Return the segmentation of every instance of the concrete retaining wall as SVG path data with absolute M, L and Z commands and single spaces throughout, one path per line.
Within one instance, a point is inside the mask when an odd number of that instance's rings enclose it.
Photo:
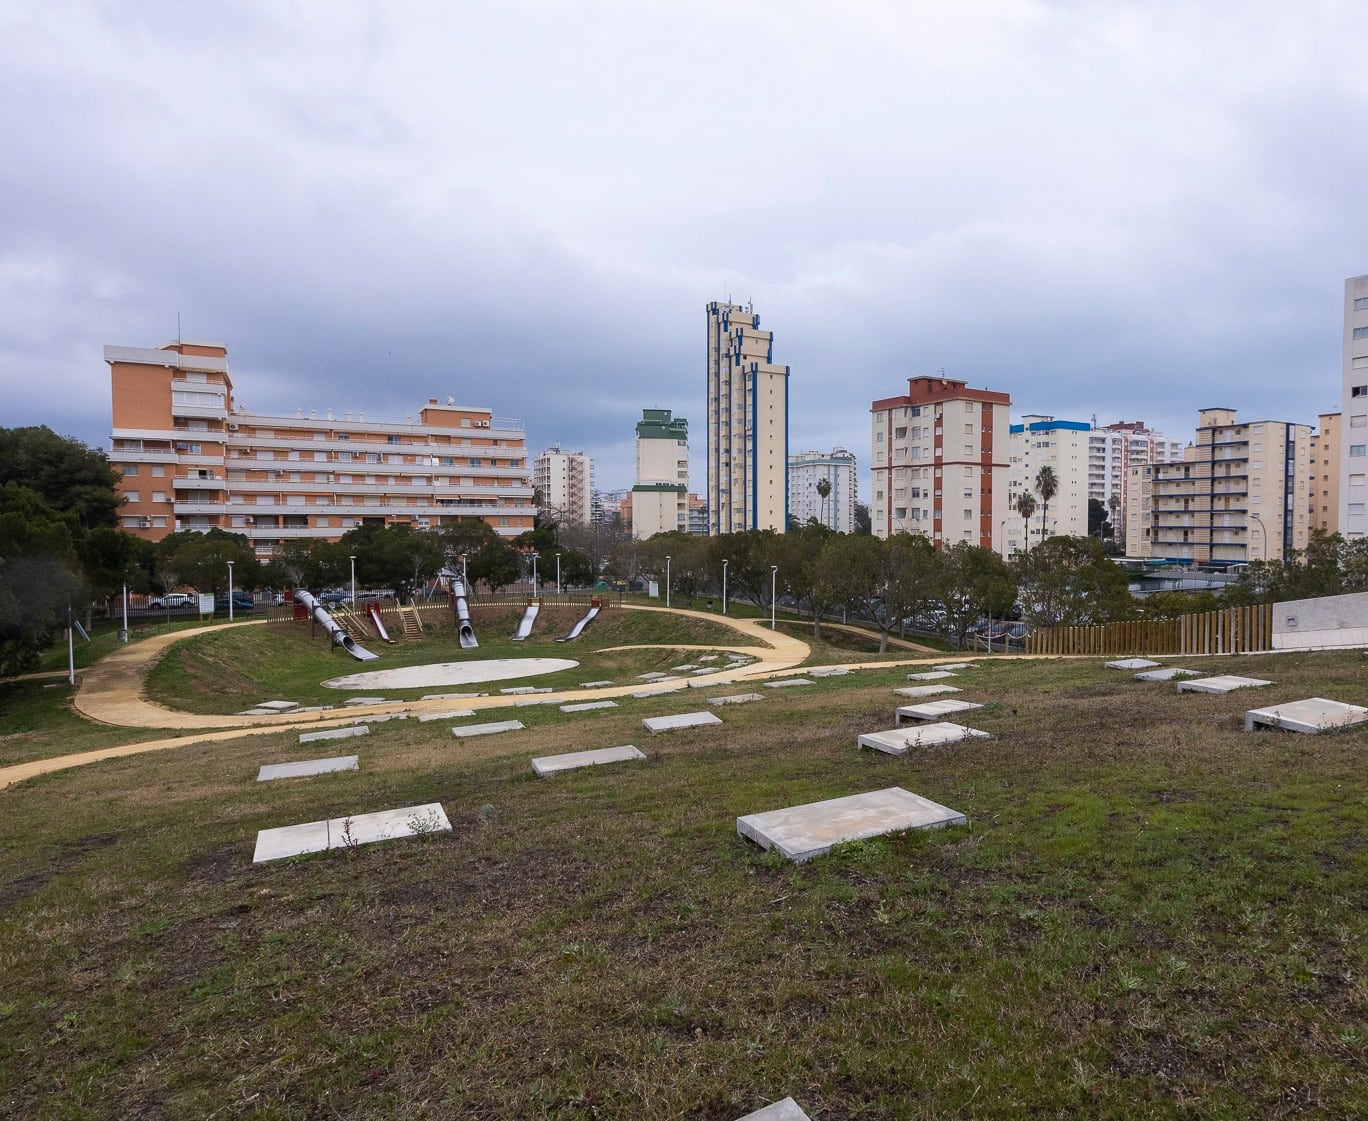
M 1278 650 L 1348 647 L 1368 647 L 1368 593 L 1349 594 L 1276 603 L 1273 608 L 1273 649 Z

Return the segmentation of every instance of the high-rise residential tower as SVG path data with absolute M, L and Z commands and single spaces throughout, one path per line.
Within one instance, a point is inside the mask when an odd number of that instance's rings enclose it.
M 1348 539 L 1362 538 L 1368 531 L 1368 274 L 1345 280 L 1341 409 L 1341 426 L 1339 462 L 1339 531 Z
M 708 501 L 710 534 L 739 532 L 751 529 L 786 530 L 788 510 L 788 366 L 773 364 L 772 333 L 759 329 L 759 317 L 750 307 L 712 301 L 707 306 L 708 436 Z
M 790 456 L 788 469 L 790 514 L 799 525 L 805 524 L 811 519 L 840 533 L 854 533 L 854 510 L 857 500 L 856 456 L 843 448 L 837 447 L 828 452 L 809 451 Z
M 562 524 L 589 524 L 593 516 L 593 465 L 591 457 L 582 452 L 566 452 L 557 446 L 541 452 L 533 461 L 533 483 L 540 496 L 540 509 Z
M 633 536 L 638 539 L 648 538 L 658 533 L 688 530 L 688 423 L 686 419 L 672 417 L 670 409 L 644 409 L 642 419 L 636 426 L 636 482 L 631 491 L 631 519 Z

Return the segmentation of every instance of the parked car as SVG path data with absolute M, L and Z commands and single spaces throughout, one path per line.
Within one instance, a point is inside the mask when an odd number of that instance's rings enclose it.
M 255 607 L 255 599 L 248 593 L 235 591 L 232 596 L 232 606 L 234 614 L 253 611 Z M 227 613 L 229 609 L 229 598 L 226 594 L 217 596 L 215 600 L 215 613 Z
M 194 593 L 171 592 L 159 597 L 154 597 L 148 601 L 148 608 L 167 609 L 194 607 L 198 602 L 198 595 Z
M 346 603 L 350 601 L 350 597 L 347 592 L 339 590 L 334 590 L 322 593 L 317 597 L 320 603 L 325 605 L 332 606 L 342 603 Z

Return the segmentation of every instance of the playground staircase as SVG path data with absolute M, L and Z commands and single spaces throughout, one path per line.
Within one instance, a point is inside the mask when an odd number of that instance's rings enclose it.
M 333 612 L 334 617 L 347 632 L 354 637 L 364 637 L 369 638 L 374 636 L 374 631 L 369 621 L 360 613 L 351 608 L 339 604 Z
M 420 638 L 423 632 L 417 613 L 411 605 L 399 607 L 399 613 L 403 628 L 403 634 L 405 638 Z

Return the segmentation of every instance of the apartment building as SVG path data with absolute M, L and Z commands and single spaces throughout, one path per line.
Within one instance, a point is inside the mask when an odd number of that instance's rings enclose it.
M 711 535 L 757 529 L 786 530 L 788 515 L 788 399 L 789 367 L 774 364 L 772 332 L 760 330 L 760 318 L 749 305 L 714 302 L 707 304 L 707 454 L 709 525 Z
M 788 486 L 791 517 L 801 526 L 811 519 L 840 533 L 854 533 L 854 511 L 858 496 L 856 455 L 841 447 L 834 447 L 831 452 L 810 451 L 790 456 L 788 462 Z M 819 486 L 824 480 L 829 490 L 825 497 L 820 493 Z
M 1308 521 L 1311 528 L 1333 533 L 1339 531 L 1340 473 L 1340 440 L 1341 414 L 1337 412 L 1319 414 L 1319 430 L 1312 435 L 1311 446 Z
M 533 461 L 533 484 L 540 498 L 540 510 L 560 524 L 589 524 L 593 517 L 593 460 L 584 452 L 565 452 L 558 445 L 540 453 Z
M 1088 532 L 1089 468 L 1093 426 L 1089 423 L 1028 414 L 1019 423 L 1010 425 L 1008 455 L 1008 510 L 1004 553 L 1010 556 L 1039 544 L 1041 540 L 1055 536 L 1086 536 Z M 1034 485 L 1040 469 L 1047 466 L 1054 471 L 1057 491 L 1047 504 L 1040 501 Z M 1016 504 L 1021 495 L 1029 492 L 1037 496 L 1037 509 L 1028 525 L 1016 512 Z
M 1256 560 L 1284 561 L 1306 545 L 1309 529 L 1311 427 L 1282 421 L 1239 422 L 1234 409 L 1210 408 L 1200 410 L 1195 442 L 1186 448 L 1181 462 L 1152 465 L 1147 478 L 1137 471 L 1130 476 L 1138 491 L 1148 487 L 1148 541 L 1138 523 L 1128 538 L 1127 554 L 1182 560 L 1200 564 L 1225 565 Z M 1137 520 L 1145 516 L 1143 502 L 1137 501 L 1132 509 Z
M 1125 523 L 1128 506 L 1128 484 L 1131 467 L 1139 465 L 1171 462 L 1182 459 L 1183 445 L 1181 441 L 1167 439 L 1162 433 L 1151 429 L 1142 421 L 1116 422 L 1099 428 L 1094 417 L 1093 431 L 1089 438 L 1088 481 L 1088 497 L 1100 502 L 1118 524 L 1114 527 L 1116 539 L 1119 543 L 1125 535 Z
M 938 375 L 909 378 L 907 394 L 874 401 L 871 407 L 872 529 L 882 538 L 901 532 L 925 534 L 939 548 L 961 541 L 1002 551 L 1008 515 L 1008 457 L 1010 394 L 969 388 L 965 382 Z
M 1341 423 L 1345 429 L 1340 444 L 1338 473 L 1340 485 L 1338 512 L 1339 531 L 1348 539 L 1357 539 L 1368 533 L 1368 274 L 1345 280 L 1342 356 Z
M 658 533 L 677 531 L 688 532 L 688 421 L 683 418 L 672 417 L 670 409 L 644 409 L 642 420 L 636 424 L 636 481 L 631 494 L 631 522 L 634 539 L 646 539 Z
M 690 493 L 688 497 L 688 521 L 687 532 L 694 536 L 708 536 L 709 530 L 709 519 L 707 502 L 703 497 Z
M 402 524 L 431 529 L 472 518 L 485 521 L 504 537 L 532 528 L 535 510 L 522 421 L 495 417 L 489 409 L 429 401 L 403 422 L 297 412 L 294 416 L 254 415 L 235 403 L 226 345 L 177 341 L 158 348 L 105 347 L 104 357 L 110 368 L 112 401 L 111 464 L 120 477 L 122 527 L 141 537 L 156 541 L 175 531 L 220 529 L 246 535 L 261 558 L 269 558 L 285 540 L 304 538 L 334 540 L 356 526 Z

